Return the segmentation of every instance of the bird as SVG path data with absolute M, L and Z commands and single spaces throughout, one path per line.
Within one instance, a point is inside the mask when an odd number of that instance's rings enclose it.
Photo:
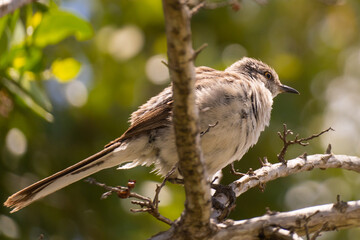
M 243 57 L 221 72 L 209 67 L 202 66 L 195 69 L 195 104 L 198 110 L 201 135 L 201 146 L 203 154 L 205 168 L 210 178 L 227 165 L 242 158 L 245 153 L 258 141 L 260 134 L 269 124 L 274 97 L 283 92 L 300 94 L 297 90 L 281 83 L 277 74 L 274 69 L 259 60 L 247 57 Z M 172 121 L 173 115 L 172 111 L 173 101 L 172 87 L 171 84 L 157 95 L 151 98 L 130 115 L 130 127 L 118 138 L 106 145 L 103 150 L 69 167 L 31 185 L 17 192 L 9 197 L 4 204 L 7 207 L 12 208 L 11 213 L 15 212 L 44 197 L 101 170 L 117 166 L 121 169 L 129 169 L 140 165 L 153 166 L 156 173 L 164 176 L 175 167 L 179 159 L 176 151 L 174 127 Z M 181 172 L 177 169 L 172 176 L 181 178 Z

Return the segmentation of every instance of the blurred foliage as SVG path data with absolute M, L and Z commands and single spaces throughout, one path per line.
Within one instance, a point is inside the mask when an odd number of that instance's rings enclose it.
M 64 0 L 56 3 L 51 1 L 46 4 L 34 3 L 0 19 L 0 189 L 0 201 L 4 202 L 10 194 L 38 180 L 64 168 L 100 150 L 105 144 L 119 136 L 126 130 L 129 113 L 167 85 L 156 73 L 164 72 L 162 64 L 150 65 L 149 60 L 166 56 L 166 46 L 161 1 L 148 0 L 136 1 Z M 212 10 L 201 10 L 192 20 L 194 49 L 206 42 L 209 46 L 198 57 L 196 64 L 222 69 L 245 55 L 261 59 L 276 69 L 282 82 L 299 90 L 301 95 L 280 95 L 275 100 L 270 127 L 262 134 L 258 143 L 236 166 L 242 172 L 260 167 L 259 157 L 267 156 L 270 162 L 276 162 L 276 155 L 282 147 L 276 133 L 285 124 L 303 137 L 331 126 L 338 130 L 314 141 L 307 147 L 293 146 L 286 155 L 289 159 L 305 152 L 309 154 L 323 152 L 330 140 L 335 153 L 360 154 L 359 94 L 360 88 L 360 2 L 356 0 L 272 0 L 262 6 L 251 0 L 242 0 L 238 12 L 229 7 Z M 80 181 L 12 215 L 3 207 L 0 211 L 0 239 L 37 239 L 41 233 L 50 240 L 71 239 L 144 239 L 168 227 L 145 214 L 129 213 L 130 200 L 120 200 L 115 197 L 99 200 L 103 190 Z M 335 169 L 324 171 L 317 170 L 268 183 L 264 193 L 255 188 L 238 198 L 237 207 L 231 217 L 236 220 L 265 214 L 265 208 L 282 211 L 318 204 L 334 202 L 338 193 L 346 200 L 360 199 L 360 177 L 356 174 Z M 99 181 L 114 185 L 125 185 L 128 179 L 137 179 L 135 190 L 148 195 L 154 192 L 155 182 L 161 179 L 150 172 L 150 168 L 139 167 L 128 171 L 105 170 L 93 176 Z M 169 184 L 163 194 L 160 212 L 175 220 L 183 209 L 184 197 L 182 187 Z M 355 239 L 360 237 L 360 231 L 356 229 L 325 234 L 321 239 Z M 223 184 L 235 179 L 225 168 Z M 340 139 L 343 128 L 346 134 Z M 158 78 L 162 81 L 149 81 Z

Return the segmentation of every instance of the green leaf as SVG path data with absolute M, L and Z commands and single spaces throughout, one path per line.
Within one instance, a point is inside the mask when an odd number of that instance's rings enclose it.
M 53 74 L 59 81 L 60 82 L 66 82 L 74 78 L 78 75 L 79 72 L 82 64 L 73 58 L 67 58 L 65 59 L 58 59 L 53 62 L 51 68 L 51 70 Z
M 13 67 L 16 69 L 21 69 L 21 71 L 33 71 L 36 67 L 36 65 L 40 62 L 42 57 L 42 53 L 41 49 L 34 47 L 27 47 L 20 45 L 16 46 L 15 46 L 8 51 L 5 52 L 0 59 L 0 67 L 4 69 L 8 67 Z
M 3 34 L 8 22 L 9 16 L 10 15 L 5 15 L 4 17 L 0 18 L 0 36 L 1 38 Z
M 82 19 L 71 13 L 63 11 L 57 10 L 53 10 L 44 14 L 43 18 L 41 22 L 37 28 L 34 33 L 34 42 L 36 46 L 44 47 L 51 44 L 55 44 L 70 36 L 75 36 L 76 39 L 80 41 L 87 40 L 93 36 L 93 30 L 90 24 L 86 21 Z
M 18 9 L 16 10 L 11 14 L 8 16 L 12 16 L 10 18 L 9 28 L 11 32 L 12 34 L 15 28 L 15 26 L 16 26 L 20 16 L 20 10 Z
M 7 52 L 8 48 L 8 37 L 6 33 L 5 33 L 1 35 L 0 36 L 0 56 L 4 56 Z
M 7 89 L 11 92 L 34 112 L 46 120 L 50 122 L 52 122 L 54 118 L 52 114 L 47 111 L 45 107 L 41 106 L 37 101 L 40 101 L 37 99 L 42 99 L 42 101 L 44 101 L 43 105 L 46 105 L 51 106 L 49 101 L 47 98 L 35 84 L 35 82 L 30 83 L 27 87 L 29 89 L 24 89 L 23 86 L 16 82 L 12 80 L 5 78 L 1 78 L 2 82 Z M 35 93 L 36 97 L 33 95 L 31 95 Z M 31 92 L 28 91 L 30 90 Z

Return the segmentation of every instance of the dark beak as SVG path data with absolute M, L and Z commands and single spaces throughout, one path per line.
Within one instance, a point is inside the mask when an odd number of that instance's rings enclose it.
M 300 94 L 297 90 L 291 87 L 284 85 L 280 85 L 280 91 L 282 92 L 286 92 L 291 93 Z

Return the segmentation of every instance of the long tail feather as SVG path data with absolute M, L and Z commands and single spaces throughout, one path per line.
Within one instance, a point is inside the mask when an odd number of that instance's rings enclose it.
M 120 146 L 122 143 L 116 143 L 98 153 L 93 155 L 88 158 L 81 161 L 74 165 L 69 167 L 46 178 L 37 182 L 22 190 L 10 196 L 4 204 L 7 207 L 13 208 L 11 213 L 15 212 L 27 206 L 33 202 L 69 185 L 86 177 L 103 169 L 112 167 L 119 164 L 119 160 L 113 161 L 109 158 L 114 158 L 113 154 L 113 150 Z

